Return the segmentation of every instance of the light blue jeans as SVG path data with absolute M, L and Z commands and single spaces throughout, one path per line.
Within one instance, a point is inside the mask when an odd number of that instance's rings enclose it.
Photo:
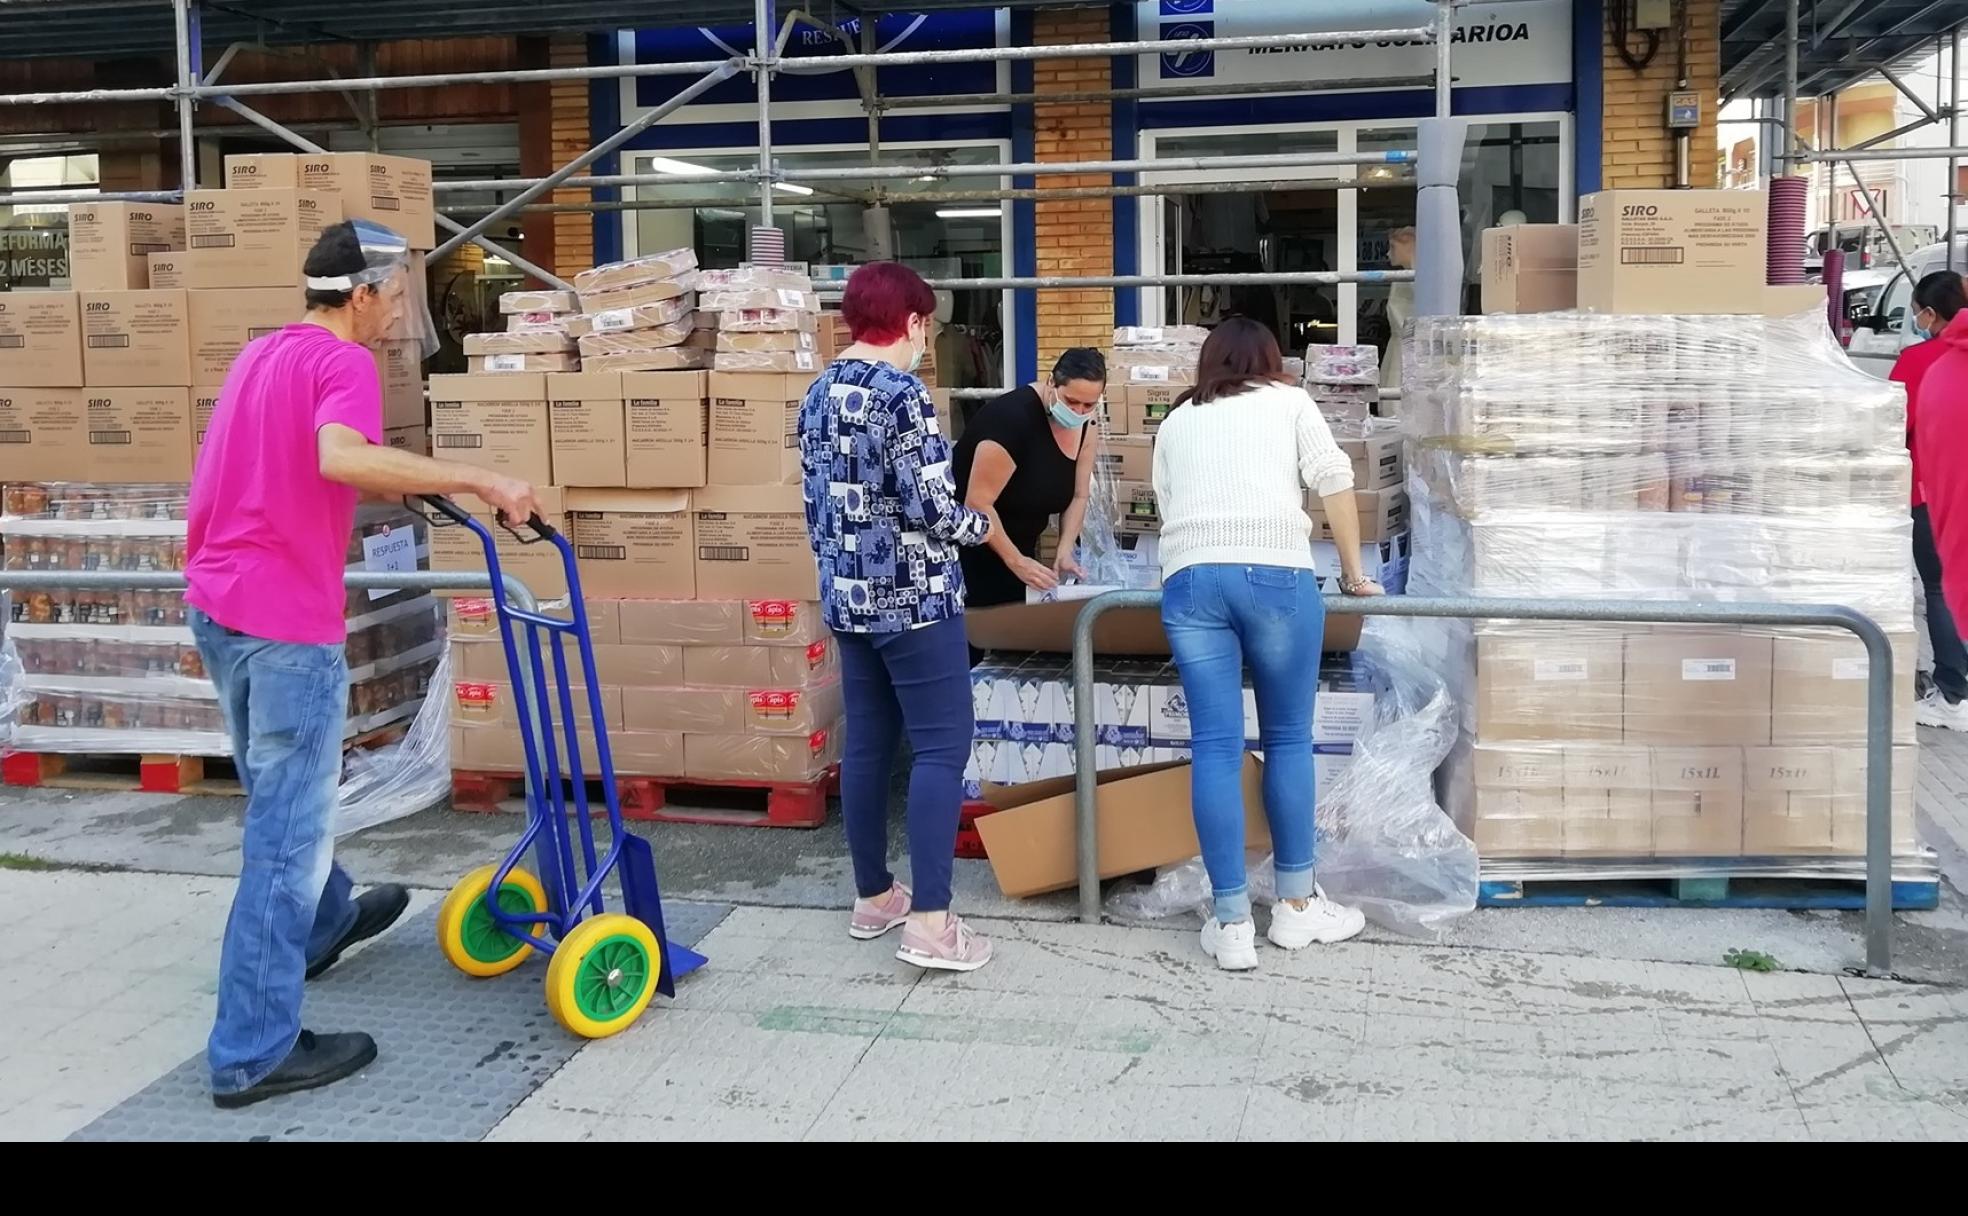
M 1192 809 L 1219 921 L 1229 923 L 1250 919 L 1251 907 L 1246 875 L 1244 817 L 1240 778 L 1245 742 L 1242 692 L 1244 667 L 1251 669 L 1264 761 L 1262 790 L 1273 846 L 1278 897 L 1303 899 L 1313 894 L 1316 790 L 1311 731 L 1324 628 L 1324 606 L 1313 570 L 1274 566 L 1217 564 L 1185 567 L 1166 581 L 1161 615 L 1188 705 L 1192 740 Z
M 217 690 L 246 797 L 240 882 L 225 930 L 221 952 L 217 1015 L 207 1049 L 212 1088 L 218 1094 L 236 1093 L 259 1083 L 288 1056 L 299 1036 L 305 971 L 309 961 L 325 956 L 355 922 L 349 875 L 333 862 L 332 820 L 336 805 L 349 678 L 344 647 L 273 642 L 230 631 L 194 609 L 190 615 L 194 639 Z

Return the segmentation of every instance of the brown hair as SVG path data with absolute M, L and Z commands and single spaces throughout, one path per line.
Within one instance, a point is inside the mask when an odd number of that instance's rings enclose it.
M 1182 397 L 1183 402 L 1200 404 L 1235 395 L 1267 383 L 1290 384 L 1289 378 L 1284 374 L 1280 349 L 1270 329 L 1249 318 L 1235 317 L 1225 320 L 1215 327 L 1201 348 L 1196 387 Z

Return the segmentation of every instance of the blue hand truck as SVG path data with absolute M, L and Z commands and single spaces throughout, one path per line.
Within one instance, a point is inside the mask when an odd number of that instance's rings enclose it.
M 441 906 L 436 931 L 446 959 L 470 977 L 492 977 L 515 970 L 537 950 L 550 956 L 546 979 L 547 1007 L 564 1029 L 590 1039 L 615 1034 L 634 1022 L 657 992 L 673 999 L 676 980 L 706 964 L 705 956 L 667 940 L 651 845 L 624 826 L 600 695 L 600 686 L 574 549 L 561 533 L 535 515 L 518 529 L 502 516 L 497 520 L 523 544 L 550 543 L 560 552 L 570 594 L 571 618 L 564 620 L 513 607 L 506 599 L 496 541 L 490 529 L 445 497 L 424 495 L 422 501 L 450 523 L 473 530 L 484 547 L 501 640 L 515 692 L 513 704 L 526 762 L 526 829 L 501 863 L 472 871 L 454 886 Z M 609 851 L 600 856 L 589 804 L 564 639 L 576 642 L 594 731 L 595 758 L 609 826 Z M 618 873 L 624 912 L 605 911 L 601 889 L 611 871 Z M 518 865 L 530 847 L 536 851 L 538 877 Z M 525 663 L 515 635 L 520 625 L 526 633 Z M 552 697 L 543 649 L 551 652 Z M 569 822 L 578 827 L 579 867 Z M 557 704 L 562 738 L 554 737 Z

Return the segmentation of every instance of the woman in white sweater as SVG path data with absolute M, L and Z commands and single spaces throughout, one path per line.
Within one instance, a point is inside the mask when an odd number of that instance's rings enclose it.
M 1154 488 L 1162 517 L 1163 619 L 1188 703 L 1192 736 L 1192 807 L 1214 895 L 1214 913 L 1202 931 L 1202 946 L 1224 969 L 1250 969 L 1258 963 L 1246 873 L 1240 774 L 1244 744 L 1242 672 L 1251 670 L 1264 758 L 1263 795 L 1273 843 L 1278 896 L 1267 932 L 1270 942 L 1287 950 L 1346 940 L 1364 929 L 1362 913 L 1327 900 L 1314 881 L 1315 783 L 1311 731 L 1325 616 L 1313 561 L 1305 489 L 1320 495 L 1340 554 L 1342 590 L 1357 597 L 1382 593 L 1361 571 L 1351 468 L 1310 396 L 1285 378 L 1278 346 L 1268 328 L 1239 317 L 1219 324 L 1202 348 L 1197 387 L 1164 421 L 1154 445 Z

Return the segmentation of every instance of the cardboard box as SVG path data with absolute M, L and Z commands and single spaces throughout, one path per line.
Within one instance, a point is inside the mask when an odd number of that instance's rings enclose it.
M 0 482 L 16 480 L 83 481 L 89 478 L 86 407 L 84 390 L 63 388 L 0 388 Z
M 743 619 L 744 603 L 734 600 L 671 601 L 667 600 L 623 600 L 616 604 L 620 640 L 625 644 L 656 644 L 682 646 L 738 646 L 746 641 Z
M 1767 242 L 1767 196 L 1761 192 L 1737 190 L 1615 190 L 1586 195 L 1579 202 L 1578 306 L 1585 311 L 1622 314 L 1762 314 L 1765 301 Z
M 423 456 L 429 456 L 431 451 L 429 428 L 425 426 L 402 427 L 386 428 L 384 432 L 385 446 Z
M 624 718 L 631 728 L 709 734 L 745 734 L 809 736 L 820 731 L 838 731 L 843 712 L 841 684 L 836 680 L 802 688 L 768 688 L 746 689 L 685 686 L 666 688 L 624 688 Z
M 1864 645 L 1855 636 L 1839 631 L 1785 631 L 1774 638 L 1771 743 L 1778 745 L 1829 744 L 1862 744 L 1865 740 L 1869 664 Z M 1917 640 L 1912 633 L 1889 634 L 1894 654 L 1894 742 L 1911 746 L 1915 741 L 1914 705 Z
M 1773 640 L 1767 632 L 1664 629 L 1653 632 L 1630 632 L 1627 639 L 1624 709 L 1625 739 L 1630 743 L 1700 746 L 1761 746 L 1770 741 Z
M 747 780 L 769 782 L 805 782 L 815 780 L 840 759 L 840 731 L 829 729 L 803 736 L 775 735 L 692 734 L 684 736 L 684 775 L 708 781 Z
M 384 427 L 390 429 L 415 427 L 426 428 L 429 420 L 425 397 L 421 344 L 415 341 L 384 341 L 373 347 L 382 388 Z
M 1127 433 L 1138 436 L 1154 434 L 1179 397 L 1192 387 L 1193 374 L 1189 383 L 1167 383 L 1159 382 L 1122 384 L 1118 389 L 1110 387 L 1109 396 L 1119 395 L 1120 407 Z
M 1370 491 L 1401 487 L 1404 479 L 1403 439 L 1398 431 L 1383 432 L 1377 431 L 1364 436 L 1338 439 L 1337 443 L 1352 464 L 1355 491 Z
M 90 388 L 86 393 L 89 480 L 105 482 L 189 482 L 193 465 L 193 439 L 189 389 L 182 387 L 128 387 Z
M 711 372 L 708 383 L 710 410 L 707 474 L 710 485 L 775 485 L 799 482 L 801 474 L 798 422 L 800 407 L 811 381 L 811 376 L 765 373 Z
M 698 371 L 625 373 L 622 377 L 626 438 L 626 484 L 632 486 L 689 488 L 706 485 L 709 425 L 706 397 L 706 374 Z
M 427 161 L 368 153 L 305 153 L 297 155 L 242 155 L 225 157 L 226 185 L 233 190 L 296 189 L 335 196 L 345 218 L 371 220 L 403 236 L 413 250 L 429 250 L 436 247 L 431 165 Z
M 1765 288 L 1763 312 L 1765 316 L 1786 318 L 1809 312 L 1824 313 L 1828 303 L 1827 290 L 1823 284 L 1800 284 L 1796 285 L 1772 285 Z
M 340 201 L 333 196 L 288 189 L 200 190 L 187 193 L 187 243 L 194 256 L 188 263 L 189 285 L 194 288 L 302 286 L 302 264 L 322 230 L 344 219 Z
M 191 389 L 191 397 L 194 462 L 198 452 L 202 451 L 211 419 L 216 409 L 222 390 L 222 385 L 196 386 Z
M 505 374 L 518 373 L 563 374 L 578 372 L 583 366 L 581 358 L 572 354 L 540 354 L 509 353 L 503 354 L 467 357 L 468 374 Z
M 1118 534 L 1129 535 L 1158 534 L 1162 523 L 1159 512 L 1159 505 L 1150 482 L 1116 482 L 1114 489 L 1115 499 L 1115 529 Z
M 187 289 L 189 276 L 188 264 L 191 254 L 183 249 L 169 252 L 147 254 L 146 284 L 152 290 Z
M 492 469 L 540 486 L 554 483 L 545 376 L 520 373 L 495 375 L 436 375 L 429 378 L 433 448 L 443 458 Z
M 1753 856 L 1828 853 L 1833 846 L 1834 748 L 1826 747 L 1753 747 L 1745 749 L 1742 853 Z
M 1146 770 L 1138 768 L 1099 774 L 1096 799 L 1098 871 L 1102 879 L 1146 871 L 1195 857 L 1200 851 L 1190 801 L 1190 768 L 1185 764 Z M 1073 887 L 1077 883 L 1075 779 L 1063 777 L 1008 787 L 987 787 L 984 798 L 1000 809 L 975 821 L 1000 888 L 1006 895 L 1020 898 Z M 1270 835 L 1262 810 L 1261 769 L 1256 759 L 1246 754 L 1242 772 L 1245 848 L 1261 851 L 1269 847 Z
M 453 639 L 498 640 L 496 615 L 491 600 L 481 595 L 465 595 L 447 598 L 447 631 Z M 591 640 L 596 645 L 612 645 L 621 643 L 619 616 L 616 601 L 588 599 L 585 603 Z
M 1477 638 L 1476 734 L 1484 742 L 1546 741 L 1619 742 L 1623 739 L 1625 637 L 1619 628 L 1578 625 L 1553 628 L 1522 628 L 1480 633 Z
M 90 387 L 126 387 L 169 386 L 187 387 L 194 382 L 185 291 L 124 290 L 83 293 L 81 297 L 84 377 Z
M 1361 542 L 1378 542 L 1406 533 L 1409 527 L 1410 505 L 1405 489 L 1396 487 L 1376 490 L 1356 490 L 1354 495 Z M 1325 512 L 1323 501 L 1316 493 L 1308 490 L 1305 497 L 1306 510 L 1314 526 L 1313 540 L 1338 543 Z
M 189 322 L 189 339 L 193 384 L 223 384 L 237 355 L 250 341 L 276 332 L 304 315 L 304 299 L 299 289 L 288 287 L 233 289 L 194 289 L 185 293 Z
M 740 607 L 744 643 L 752 645 L 802 646 L 831 637 L 831 632 L 823 621 L 819 604 L 788 600 L 747 600 Z
M 968 610 L 964 615 L 968 643 L 981 650 L 1070 654 L 1078 616 L 1089 600 L 1077 599 L 1039 603 L 1015 604 Z M 1118 656 L 1170 656 L 1170 650 L 1157 608 L 1125 608 L 1104 612 L 1094 625 L 1093 636 L 1096 653 Z M 1362 626 L 1362 617 L 1327 614 L 1322 652 L 1345 652 L 1358 648 Z
M 1653 765 L 1654 846 L 1656 857 L 1685 856 L 1724 857 L 1741 855 L 1744 805 L 1744 752 L 1734 747 L 1659 747 L 1652 749 Z
M 608 373 L 578 373 L 547 376 L 546 383 L 554 476 L 561 485 L 611 487 L 627 485 L 626 436 L 622 376 Z
M 615 645 L 623 642 L 620 618 L 620 605 L 618 601 L 597 599 L 588 596 L 584 601 L 584 607 L 587 618 L 591 641 L 598 645 Z
M 1831 851 L 1840 854 L 1865 854 L 1867 837 L 1866 802 L 1867 755 L 1864 747 L 1838 747 L 1833 749 L 1834 804 L 1832 825 L 1833 837 Z M 1891 809 L 1893 850 L 1895 854 L 1911 853 L 1918 848 L 1915 824 L 1916 781 L 1919 758 L 1918 747 L 1894 747 L 1891 758 Z
M 1564 853 L 1568 856 L 1649 857 L 1653 852 L 1652 773 L 1651 754 L 1645 747 L 1599 746 L 1566 746 L 1563 750 Z
M 1473 838 L 1482 857 L 1555 857 L 1564 853 L 1564 751 L 1557 747 L 1513 747 L 1478 744 L 1472 751 L 1474 798 Z
M 456 501 L 492 531 L 503 572 L 518 577 L 541 602 L 565 598 L 568 592 L 563 561 L 556 546 L 545 543 L 521 544 L 517 536 L 497 524 L 492 508 L 467 494 Z M 473 531 L 439 517 L 430 520 L 431 569 L 485 573 L 486 563 L 482 542 Z M 565 530 L 565 506 L 561 489 L 537 483 L 534 488 L 547 523 Z M 474 610 L 475 631 L 496 633 L 496 623 L 491 620 L 491 606 L 487 601 L 481 611 Z M 468 597 L 483 601 L 483 593 Z M 437 591 L 440 596 L 457 594 Z
M 1109 435 L 1102 442 L 1099 459 L 1117 481 L 1149 484 L 1153 478 L 1153 435 Z
M 463 726 L 516 728 L 518 720 L 514 703 L 515 691 L 509 680 L 483 681 L 453 680 L 453 722 Z M 604 725 L 612 729 L 622 729 L 622 689 L 603 685 L 599 690 Z M 592 724 L 592 707 L 588 691 L 584 686 L 571 685 L 577 725 L 584 728 Z M 559 704 L 551 707 L 557 733 L 563 725 Z M 500 645 L 473 642 L 463 644 L 502 652 Z M 594 760 L 592 750 L 586 756 L 591 773 Z
M 694 492 L 697 595 L 707 599 L 771 599 L 818 600 L 818 567 L 806 530 L 802 492 L 799 486 L 735 486 L 713 485 Z
M 584 592 L 595 597 L 642 596 L 694 597 L 696 591 L 689 493 L 679 490 L 569 489 L 565 495 L 570 540 L 575 546 Z
M 838 649 L 831 637 L 800 646 L 766 645 L 712 646 L 684 646 L 685 683 L 709 687 L 752 688 L 781 688 L 804 687 L 837 677 L 839 669 Z
M 1482 308 L 1487 314 L 1521 314 L 1572 310 L 1578 306 L 1578 266 L 1579 230 L 1576 225 L 1528 224 L 1486 229 L 1482 234 Z
M 628 645 L 617 643 L 594 643 L 597 670 L 610 682 L 624 686 L 625 720 L 628 721 L 627 698 L 631 689 L 656 688 L 673 689 L 684 681 L 682 647 L 670 645 Z
M 69 260 L 71 288 L 83 292 L 118 292 L 151 288 L 148 256 L 185 249 L 186 239 L 185 207 L 159 203 L 89 202 L 69 205 Z
M 0 294 L 0 385 L 39 388 L 55 387 L 80 388 L 84 383 L 82 331 L 78 293 L 68 292 L 20 291 Z

